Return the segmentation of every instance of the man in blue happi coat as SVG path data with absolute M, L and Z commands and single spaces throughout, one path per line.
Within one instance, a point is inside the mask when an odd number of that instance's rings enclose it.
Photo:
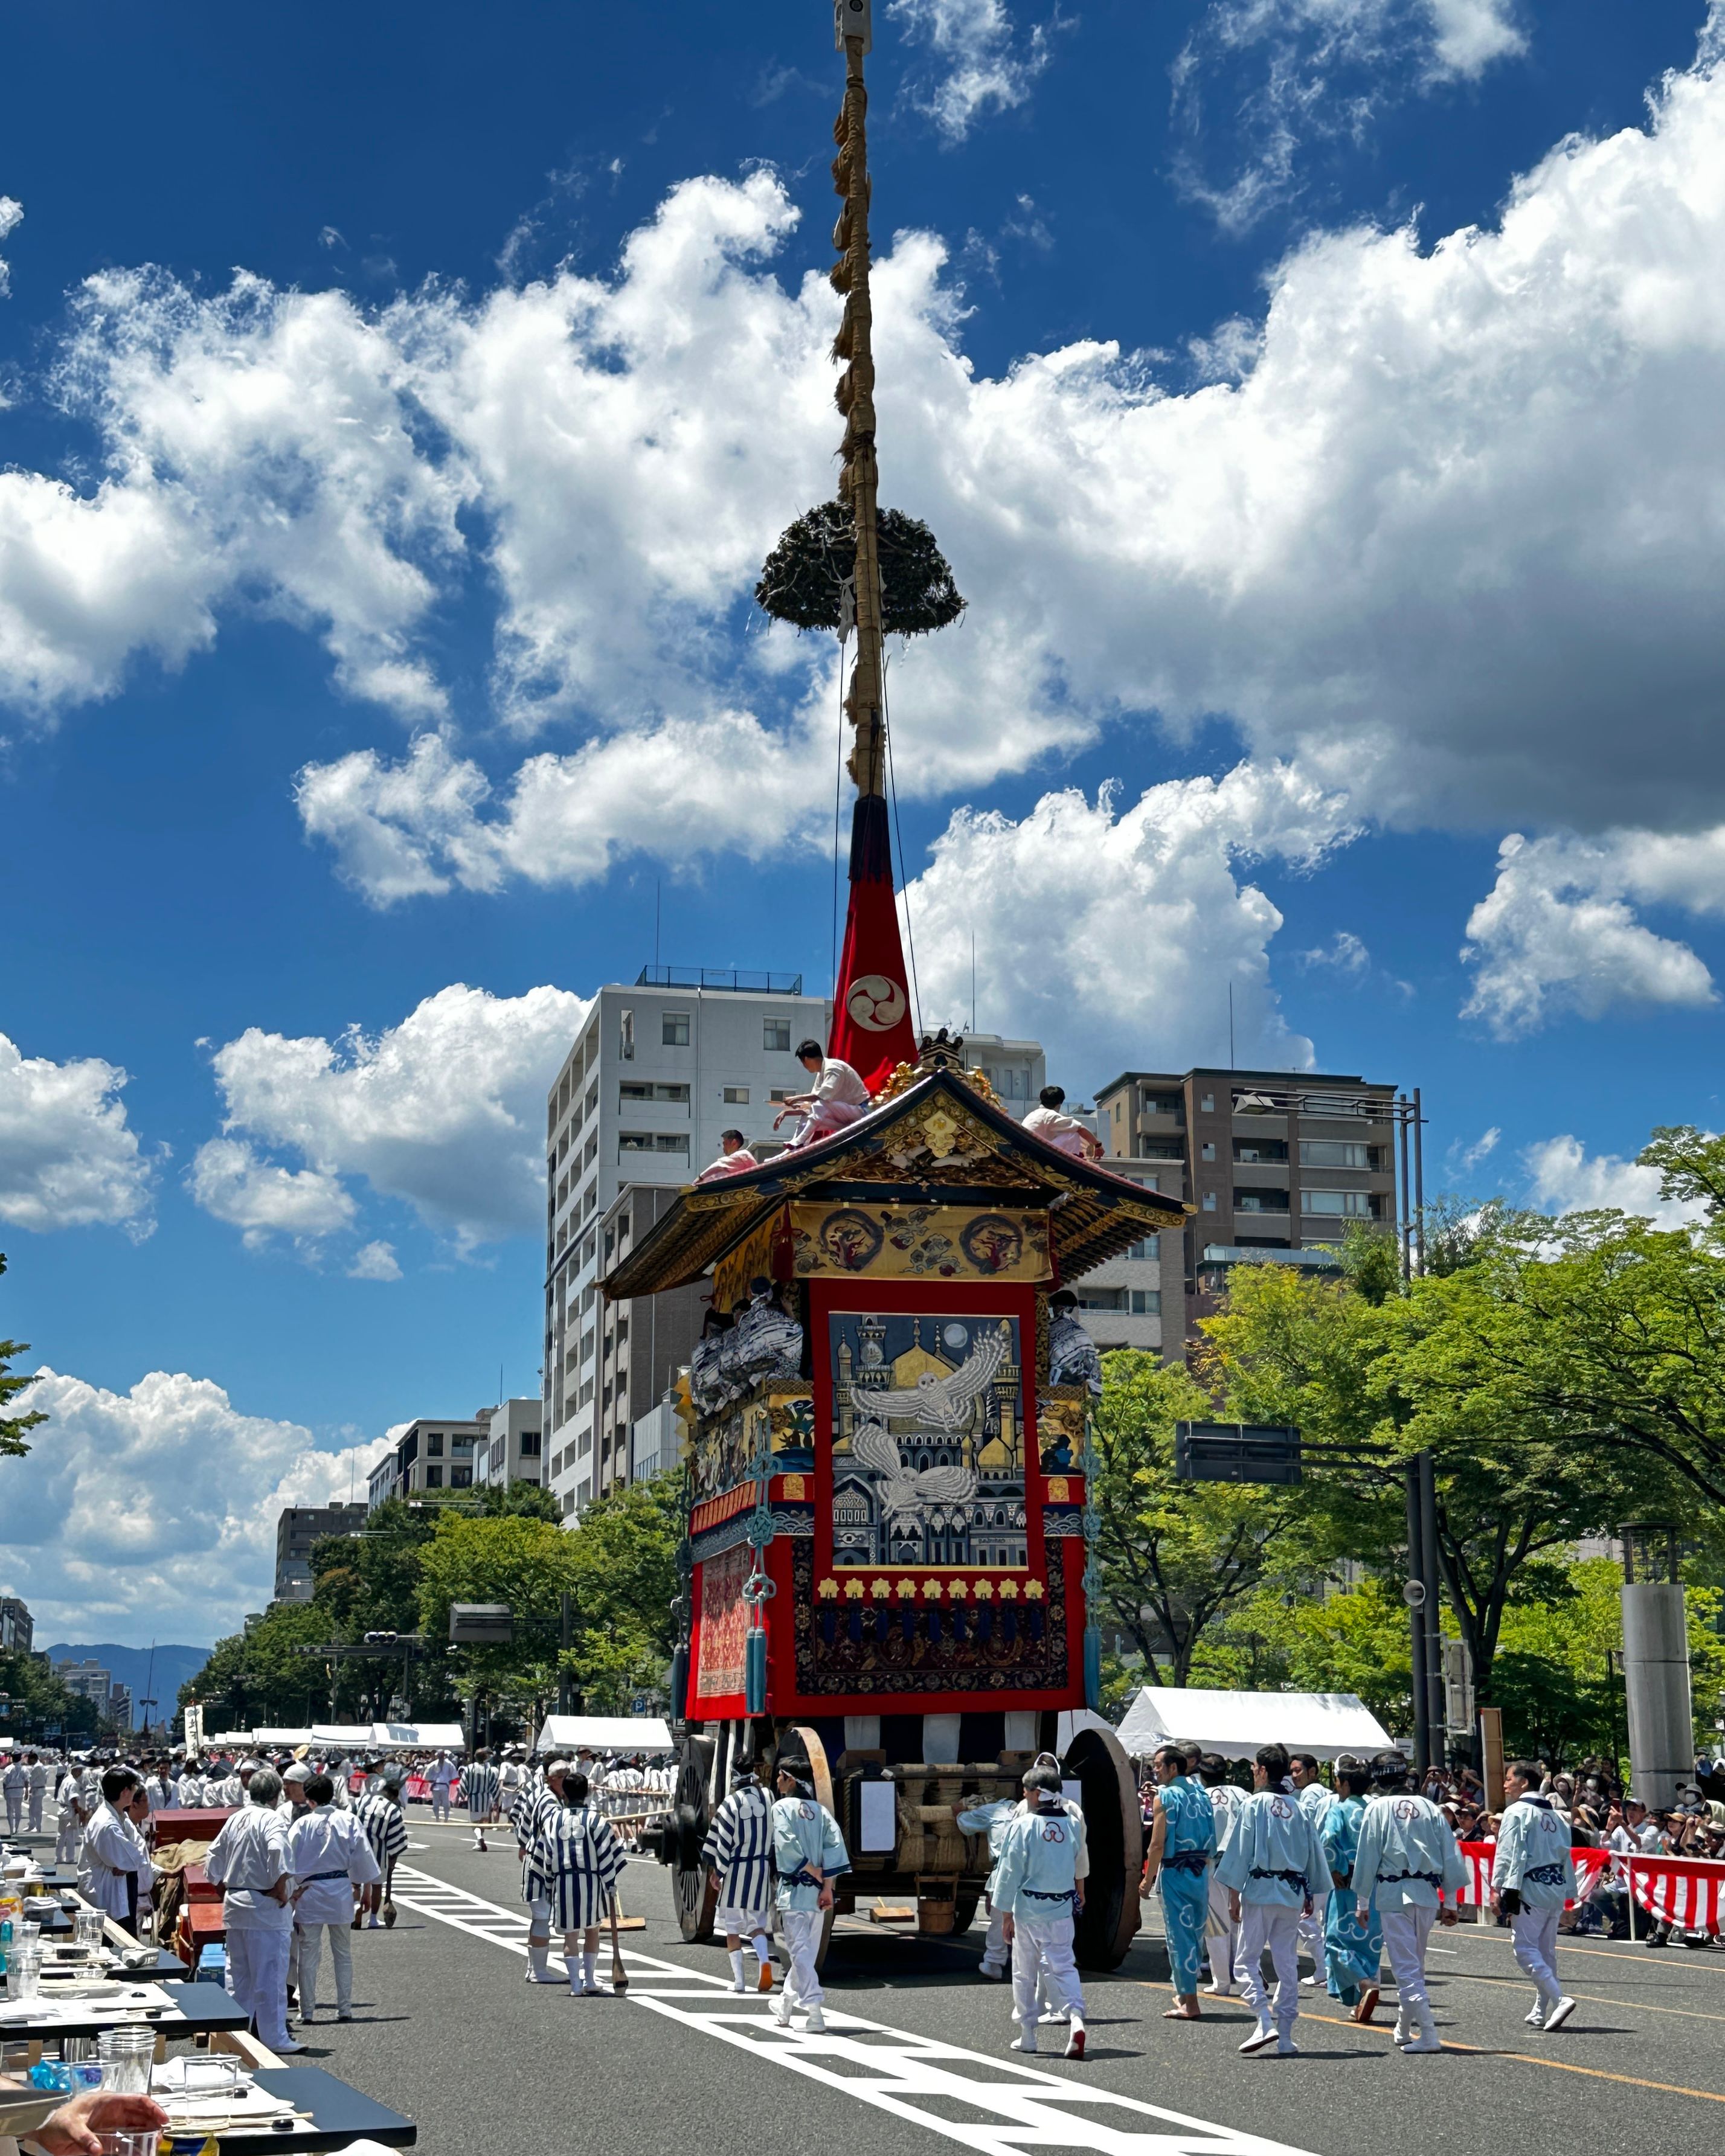
M 1209 1902 L 1209 1873 L 1216 1844 L 1213 1806 L 1208 1791 L 1189 1771 L 1193 1762 L 1183 1750 L 1171 1743 L 1158 1748 L 1152 1761 L 1158 1780 L 1147 1868 L 1149 1882 L 1159 1886 L 1175 2003 L 1163 2018 L 1194 2020 L 1200 2018 L 1198 1995 Z
M 1375 1905 L 1398 1993 L 1399 2011 L 1393 2039 L 1404 2054 L 1435 2053 L 1442 2049 L 1427 1991 L 1425 1960 L 1433 1922 L 1455 1923 L 1455 1907 L 1445 1903 L 1445 1896 L 1458 1895 L 1466 1881 L 1466 1871 L 1449 1823 L 1431 1800 L 1409 1790 L 1407 1763 L 1398 1752 L 1386 1752 L 1372 1762 L 1373 1794 L 1358 1832 L 1353 1882 L 1357 1912 L 1363 1919 Z
M 1576 1882 L 1569 1823 L 1540 1792 L 1540 1770 L 1533 1763 L 1518 1760 L 1504 1769 L 1504 1790 L 1508 1801 L 1502 1816 L 1491 1874 L 1491 1906 L 1510 1919 L 1516 1960 L 1536 1985 L 1536 2000 L 1526 2020 L 1530 2027 L 1549 2034 L 1568 2020 L 1576 2002 L 1563 1992 L 1554 1964 L 1558 1921 L 1565 1903 L 1574 1897 Z
M 769 2010 L 782 2026 L 788 2026 L 793 2010 L 806 2010 L 808 2033 L 824 2032 L 823 1994 L 815 1963 L 826 1912 L 834 1905 L 834 1878 L 850 1868 L 848 1853 L 834 1819 L 816 1797 L 807 1760 L 782 1757 L 775 1779 L 778 1796 L 770 1812 L 773 1856 L 778 1877 L 777 1905 L 789 1964 L 785 1984 Z
M 996 1899 L 999 1859 L 1009 1823 L 1019 1810 L 1019 1801 L 1010 1797 L 981 1804 L 954 1807 L 955 1821 L 962 1833 L 987 1835 L 991 1866 L 983 1892 L 988 1912 L 988 1922 L 980 1965 L 981 1973 L 990 1980 L 999 1981 L 1006 1978 L 1009 1951 L 1005 1937 L 1005 1912 Z
M 1292 2032 L 1298 2013 L 1298 1928 L 1300 1921 L 1328 1891 L 1330 1880 L 1316 1829 L 1296 1801 L 1282 1790 L 1290 1763 L 1286 1748 L 1273 1743 L 1259 1748 L 1253 1764 L 1254 1792 L 1239 1810 L 1218 1866 L 1218 1877 L 1230 1891 L 1230 1916 L 1240 1927 L 1240 1964 L 1246 2000 L 1256 2016 L 1256 2027 L 1239 2048 L 1254 2053 L 1274 2042 L 1281 2056 L 1298 2052 Z M 1273 2016 L 1261 1973 L 1262 1955 L 1267 1947 L 1276 1975 Z
M 1336 1798 L 1325 1811 L 1318 1830 L 1333 1883 L 1325 1915 L 1325 1960 L 1328 1993 L 1351 2009 L 1353 2020 L 1363 2024 L 1371 2020 L 1379 1997 L 1378 1979 L 1382 1947 L 1382 1928 L 1374 1903 L 1368 1903 L 1364 1920 L 1360 1917 L 1352 1885 L 1360 1828 L 1367 1811 L 1367 1795 L 1371 1785 L 1370 1768 L 1363 1759 L 1344 1753 L 1335 1761 Z
M 1073 1955 L 1074 1914 L 1083 1907 L 1084 1887 L 1078 1871 L 1081 1832 L 1063 1799 L 1059 1766 L 1038 1763 L 1022 1776 L 1025 1803 L 1008 1824 L 995 1872 L 997 1899 L 1005 1912 L 1005 1933 L 1013 1952 L 1014 2018 L 1021 2030 L 1012 2047 L 1029 2054 L 1038 2051 L 1039 1984 L 1044 1979 L 1063 2007 L 1070 2023 L 1065 2056 L 1080 2060 L 1086 2056 L 1085 2004 Z

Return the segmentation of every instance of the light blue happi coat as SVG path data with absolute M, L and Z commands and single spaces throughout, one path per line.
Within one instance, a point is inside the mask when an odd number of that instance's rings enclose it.
M 1352 1887 L 1358 1902 L 1374 1902 L 1378 1910 L 1439 1906 L 1445 1892 L 1458 1892 L 1468 1876 L 1451 1829 L 1437 1808 L 1424 1797 L 1402 1792 L 1373 1795 L 1358 1830 Z
M 1199 1988 L 1209 1903 L 1209 1864 L 1216 1847 L 1214 1815 L 1209 1794 L 1202 1785 L 1183 1777 L 1158 1789 L 1157 1798 L 1165 1824 L 1163 1856 L 1158 1878 L 1173 1989 L 1179 1997 L 1194 1996 Z
M 1575 1874 L 1569 1825 L 1543 1797 L 1523 1796 L 1507 1806 L 1502 1815 L 1491 1876 L 1492 1887 L 1500 1892 L 1506 1887 L 1517 1888 L 1527 1909 L 1560 1908 L 1575 1895 Z
M 1216 1871 L 1219 1882 L 1239 1893 L 1243 1902 L 1300 1909 L 1308 1897 L 1316 1903 L 1327 1894 L 1331 1881 L 1315 1828 L 1295 1800 L 1280 1791 L 1256 1790 L 1240 1809 Z
M 812 1911 L 819 1907 L 820 1889 L 812 1881 L 798 1876 L 809 1865 L 820 1870 L 828 1883 L 849 1867 L 848 1853 L 836 1822 L 823 1805 L 811 1798 L 791 1797 L 777 1799 L 772 1809 L 773 1852 L 778 1878 L 776 1901 L 780 1910 Z
M 1369 1907 L 1366 1922 L 1359 1922 L 1352 1882 L 1357 1856 L 1359 1830 L 1368 1809 L 1364 1799 L 1351 1795 L 1336 1799 L 1327 1810 L 1319 1833 L 1332 1877 L 1342 1881 L 1329 1895 L 1325 1928 L 1327 1984 L 1329 1994 L 1351 2006 L 1357 2004 L 1363 1987 L 1377 1982 L 1381 1958 L 1382 1925 L 1374 1904 Z
M 1018 1918 L 1045 1922 L 1073 1915 L 1079 1830 L 1063 1809 L 1017 1810 L 1008 1822 L 995 1871 L 994 1903 Z

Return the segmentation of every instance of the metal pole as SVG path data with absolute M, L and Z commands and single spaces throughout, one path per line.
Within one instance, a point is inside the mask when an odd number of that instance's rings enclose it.
M 572 1645 L 572 1594 L 566 1589 L 561 1595 L 560 1626 L 560 1646 L 562 1656 L 566 1658 Z M 571 1695 L 572 1681 L 571 1674 L 566 1660 L 560 1660 L 558 1676 L 558 1712 L 561 1716 L 572 1713 Z
M 1440 1576 L 1437 1559 L 1437 1528 L 1434 1455 L 1428 1448 L 1418 1455 L 1421 1523 L 1421 1564 L 1426 1585 L 1428 1728 L 1432 1734 L 1437 1763 L 1442 1763 L 1445 1749 L 1443 1735 L 1445 1721 L 1442 1669 L 1442 1637 L 1440 1619 Z
M 1406 1096 L 1398 1100 L 1396 1120 L 1399 1155 L 1399 1234 L 1401 1247 L 1401 1268 L 1404 1282 L 1411 1276 L 1411 1241 L 1408 1122 Z
M 1425 1677 L 1427 1659 L 1425 1639 L 1426 1601 L 1429 1598 L 1429 1585 L 1426 1597 L 1409 1607 L 1411 1689 L 1414 1718 L 1415 1768 L 1422 1779 L 1430 1764 L 1430 1702 Z M 1408 1461 L 1405 1474 L 1409 1581 L 1426 1586 L 1421 1577 L 1424 1561 L 1419 1455 Z
M 1414 1227 L 1416 1270 L 1423 1277 L 1425 1268 L 1423 1183 L 1423 1119 L 1420 1088 L 1415 1086 L 1413 1095 L 1414 1121 L 1413 1137 L 1414 1184 Z

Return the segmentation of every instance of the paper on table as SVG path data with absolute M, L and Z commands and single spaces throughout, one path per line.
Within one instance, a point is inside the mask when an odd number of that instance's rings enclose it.
M 112 1984 L 86 1987 L 55 1987 L 53 1995 L 0 2003 L 0 2029 L 25 2023 L 43 2026 L 97 2019 L 118 2020 L 144 2014 L 149 2009 L 168 2009 L 172 2003 L 165 1990 L 155 1984 L 129 1986 Z

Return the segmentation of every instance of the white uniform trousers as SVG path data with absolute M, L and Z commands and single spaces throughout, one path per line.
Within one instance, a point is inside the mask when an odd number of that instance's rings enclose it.
M 8 1832 L 16 1835 L 20 1830 L 24 1794 L 23 1788 L 8 1789 L 4 1791 Z
M 999 1974 L 1005 1969 L 1010 1958 L 1010 1950 L 1004 1937 L 1005 1911 L 990 1903 L 988 1926 L 981 1965 L 991 1974 Z
M 56 1865 L 76 1865 L 80 1858 L 84 1837 L 84 1825 L 68 1804 L 60 1807 L 59 1813 L 55 1856 Z
M 285 2024 L 285 1999 L 290 1930 L 286 1926 L 262 1928 L 235 1928 L 230 1924 L 226 1936 L 227 1989 L 237 2003 L 249 2013 L 264 2044 L 276 2051 L 291 2041 Z
M 352 1998 L 352 1961 L 351 1923 L 311 1924 L 299 1930 L 298 1984 L 301 2015 L 308 2015 L 315 2010 L 324 1937 L 326 1933 L 333 1965 L 337 2011 L 351 2012 Z
M 1244 1983 L 1240 1961 L 1240 1928 L 1230 1917 L 1229 1890 L 1215 1880 L 1213 1870 L 1209 1887 L 1209 1909 L 1204 1942 L 1213 1982 L 1221 1987 L 1239 1987 Z
M 1397 1988 L 1399 2005 L 1404 2017 L 1411 2020 L 1430 2020 L 1430 2010 L 1426 1989 L 1425 1958 L 1430 1935 L 1438 1912 L 1435 1907 L 1408 1905 L 1380 1910 L 1384 1943 Z
M 44 1791 L 33 1789 L 28 1793 L 28 1831 L 38 1833 L 42 1832 Z
M 824 1916 L 819 1909 L 808 1910 L 785 1909 L 779 1912 L 779 1921 L 791 1966 L 783 1985 L 783 1996 L 793 2006 L 809 2010 L 820 2007 L 824 1997 L 815 1964 Z
M 1563 1994 L 1555 1965 L 1555 1953 L 1561 1909 L 1554 1908 L 1524 1909 L 1512 1917 L 1512 1948 L 1517 1962 L 1534 1983 L 1541 1996 L 1542 2007 L 1551 2005 Z
M 1081 2024 L 1086 2011 L 1073 1953 L 1074 1923 L 1070 1915 L 1031 1919 L 1016 1913 L 1012 1953 L 1014 2017 L 1027 2035 L 1033 2035 L 1040 2015 L 1038 1977 L 1045 1978 L 1051 2002 L 1064 2006 L 1073 2020 Z
M 434 1821 L 447 1821 L 450 1815 L 450 1785 L 433 1784 L 431 1792 L 432 1810 Z
M 714 1923 L 716 1933 L 750 1939 L 770 1929 L 770 1913 L 766 1910 L 754 1910 L 742 1905 L 721 1903 L 716 1912 Z
M 1239 1953 L 1245 1999 L 1261 2021 L 1271 2017 L 1272 2003 L 1262 1974 L 1262 1955 L 1267 1946 L 1276 1974 L 1273 2014 L 1277 2028 L 1284 2033 L 1291 2030 L 1299 2013 L 1298 1955 L 1301 1911 L 1278 1903 L 1243 1901 Z

